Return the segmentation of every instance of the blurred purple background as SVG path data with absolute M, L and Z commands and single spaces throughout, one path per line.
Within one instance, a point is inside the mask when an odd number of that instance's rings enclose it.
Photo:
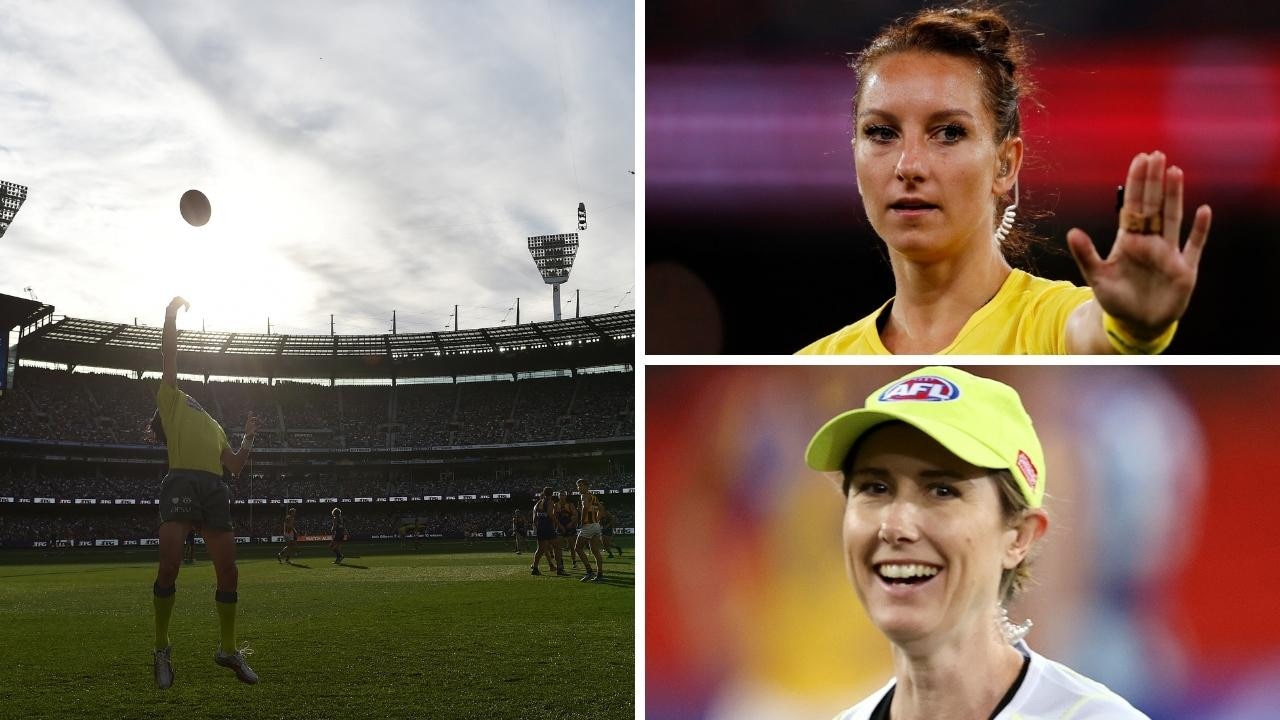
M 854 77 L 846 62 L 885 24 L 919 4 L 715 0 L 705 3 L 648 3 L 646 23 L 646 181 L 647 342 L 650 353 L 788 353 L 869 313 L 894 292 L 887 261 L 858 201 L 849 142 Z M 1097 2 L 1013 6 L 1034 52 L 1030 72 L 1040 89 L 1023 109 L 1028 156 L 1021 178 L 1023 207 L 1039 216 L 1034 229 L 1049 242 L 1030 259 L 1030 267 L 1048 276 L 1082 282 L 1065 247 L 1066 229 L 1082 226 L 1105 252 L 1115 233 L 1114 197 L 1134 153 L 1162 148 L 1187 174 L 1186 216 L 1201 202 L 1214 206 L 1214 223 L 1196 294 L 1171 353 L 1272 353 L 1280 351 L 1280 338 L 1267 335 L 1223 335 L 1216 319 L 1222 313 L 1276 305 L 1267 277 L 1280 260 L 1280 218 L 1275 199 L 1280 186 L 1280 16 L 1275 7 L 1246 9 L 1243 3 L 1140 2 L 1116 7 Z

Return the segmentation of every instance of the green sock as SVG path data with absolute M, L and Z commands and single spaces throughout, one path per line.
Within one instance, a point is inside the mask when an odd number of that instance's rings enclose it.
M 237 601 L 237 593 L 233 591 L 229 592 L 217 591 L 215 595 L 215 602 L 220 625 L 220 635 L 222 653 L 229 654 L 236 652 L 235 641 L 235 620 Z
M 176 585 L 168 588 L 161 588 L 157 585 L 153 585 L 153 604 L 155 612 L 155 649 L 159 650 L 169 646 L 168 627 L 176 597 Z

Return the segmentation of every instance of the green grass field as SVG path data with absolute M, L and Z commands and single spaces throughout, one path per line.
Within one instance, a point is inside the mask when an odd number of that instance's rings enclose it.
M 273 547 L 240 547 L 237 635 L 256 651 L 248 660 L 262 680 L 255 686 L 245 685 L 211 660 L 218 641 L 213 570 L 201 547 L 195 565 L 183 565 L 170 632 L 176 680 L 168 691 L 155 689 L 151 658 L 154 637 L 151 592 L 156 566 L 154 549 L 78 551 L 0 551 L 0 644 L 5 670 L 0 686 L 0 718 L 256 718 L 353 720 L 359 718 L 634 718 L 634 565 L 629 538 L 624 559 L 605 560 L 606 583 L 580 583 L 579 577 L 529 576 L 530 553 L 516 556 L 507 541 L 428 542 L 420 550 L 389 544 L 348 544 L 346 565 L 336 567 L 322 544 L 306 546 L 294 566 L 277 564 Z

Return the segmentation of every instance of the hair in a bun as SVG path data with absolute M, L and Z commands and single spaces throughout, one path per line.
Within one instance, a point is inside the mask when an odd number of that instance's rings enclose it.
M 940 9 L 926 9 L 908 18 L 900 19 L 880 32 L 867 47 L 854 58 L 851 64 L 861 84 L 874 64 L 885 56 L 906 51 L 939 53 L 973 60 L 979 68 L 984 90 L 984 103 L 994 118 L 995 141 L 999 142 L 1021 134 L 1019 101 L 1030 89 L 1023 69 L 1027 62 L 1026 46 L 1000 10 L 980 5 Z M 860 91 L 854 99 L 855 117 Z
M 1026 74 L 1029 52 L 1019 33 L 999 9 L 975 1 L 959 7 L 924 9 L 912 16 L 901 18 L 882 30 L 850 63 L 857 76 L 859 87 L 853 101 L 853 114 L 856 119 L 864 81 L 877 62 L 887 56 L 902 52 L 936 53 L 971 60 L 979 70 L 983 105 L 992 116 L 994 130 L 992 140 L 997 144 L 1021 135 L 1020 101 L 1031 94 L 1034 86 Z M 1004 257 L 1014 264 L 1026 264 L 1028 249 L 1040 240 L 1022 227 L 1015 226 L 1001 241 Z M 1043 213 L 1029 209 L 1024 198 L 1019 213 L 1025 218 L 1044 217 Z

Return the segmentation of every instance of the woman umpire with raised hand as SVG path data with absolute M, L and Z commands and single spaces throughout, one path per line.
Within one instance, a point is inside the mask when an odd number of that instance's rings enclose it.
M 845 495 L 843 543 L 847 572 L 866 614 L 892 645 L 894 676 L 883 688 L 837 716 L 837 720 L 1070 718 L 1074 720 L 1121 720 L 1147 717 L 1104 686 L 1032 651 L 1023 639 L 1031 623 L 1011 624 L 1004 607 L 1029 581 L 1028 557 L 1049 526 L 1043 505 L 1047 476 L 1043 451 L 1030 418 L 1012 387 L 951 368 L 928 366 L 871 392 L 862 408 L 844 412 L 825 423 L 810 440 L 805 461 L 815 470 L 838 473 Z
M 177 387 L 177 345 L 176 312 L 190 307 L 182 297 L 175 297 L 167 307 L 162 338 L 163 376 L 157 395 L 157 410 L 149 426 L 155 437 L 166 445 L 169 466 L 160 491 L 159 565 L 153 589 L 155 621 L 154 673 L 158 688 L 170 688 L 174 677 L 168 628 L 176 597 L 176 580 L 181 564 L 183 540 L 194 524 L 199 527 L 216 573 L 215 603 L 220 625 L 220 642 L 214 658 L 216 664 L 232 669 L 240 681 L 254 685 L 259 679 L 244 659 L 253 650 L 235 647 L 235 621 L 238 581 L 229 488 L 223 481 L 224 467 L 237 477 L 249 457 L 259 421 L 250 413 L 245 423 L 245 435 L 239 451 L 232 451 L 222 428 L 195 400 Z
M 975 3 L 960 7 L 927 9 L 887 26 L 853 62 L 859 84 L 853 101 L 854 129 L 852 145 L 858 192 L 871 225 L 885 245 L 895 281 L 895 295 L 873 312 L 798 351 L 802 354 L 1156 354 L 1168 347 L 1192 295 L 1212 216 L 1208 205 L 1196 209 L 1186 243 L 1181 247 L 1185 174 L 1159 151 L 1137 154 L 1129 167 L 1115 242 L 1104 260 L 1083 230 L 1071 229 L 1066 240 L 1089 287 L 1047 280 L 1010 267 L 1028 244 L 1014 224 L 1024 149 L 1019 106 L 1029 86 L 1025 44 L 1001 12 Z

